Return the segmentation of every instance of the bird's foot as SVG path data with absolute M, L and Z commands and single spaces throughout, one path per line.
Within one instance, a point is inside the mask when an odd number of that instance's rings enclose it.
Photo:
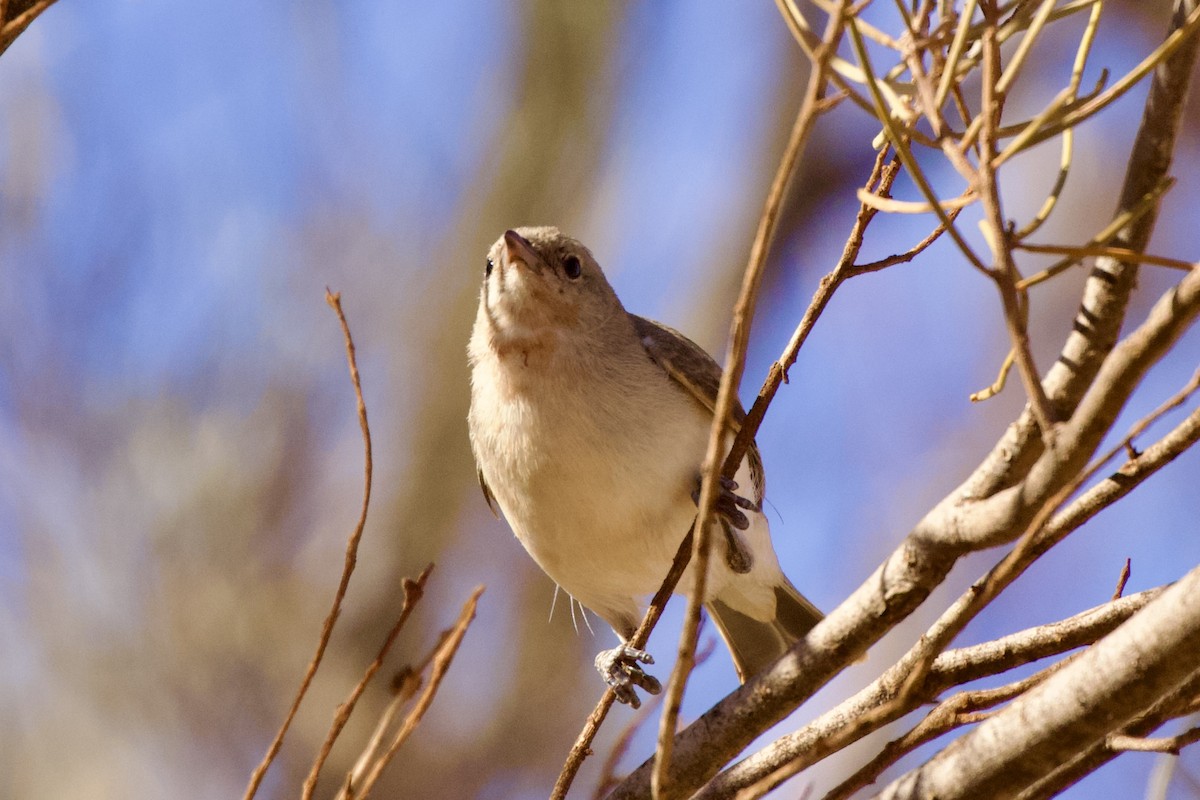
M 727 545 L 726 552 L 726 562 L 731 571 L 738 574 L 746 574 L 752 569 L 753 557 L 748 547 L 738 532 L 748 530 L 750 522 L 743 509 L 756 513 L 761 511 L 761 505 L 736 493 L 739 484 L 732 479 L 721 477 L 719 487 L 719 492 L 714 509 L 724 532 Z M 693 503 L 699 504 L 700 488 L 700 477 L 692 494 Z
M 640 664 L 654 664 L 654 658 L 645 651 L 623 644 L 614 648 L 597 653 L 594 664 L 606 683 L 614 689 L 617 700 L 636 708 L 640 707 L 641 702 L 636 693 L 635 687 L 640 687 L 651 695 L 659 694 L 662 687 L 658 680 L 644 672 Z

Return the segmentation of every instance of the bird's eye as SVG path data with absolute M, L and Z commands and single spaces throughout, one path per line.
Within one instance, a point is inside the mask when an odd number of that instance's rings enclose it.
M 485 277 L 490 277 L 494 267 L 494 262 L 492 258 L 488 257 L 486 261 L 485 272 Z
M 563 267 L 565 275 L 570 279 L 574 280 L 579 278 L 582 273 L 582 268 L 580 260 L 576 255 L 568 255 L 563 262 Z

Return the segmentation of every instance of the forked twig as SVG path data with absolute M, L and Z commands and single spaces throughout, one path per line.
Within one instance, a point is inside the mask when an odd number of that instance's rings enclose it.
M 430 706 L 476 612 L 478 601 L 484 590 L 484 586 L 477 586 L 464 605 L 454 626 L 443 634 L 431 657 L 431 673 L 414 706 L 399 727 L 387 749 L 377 757 L 364 765 L 361 777 L 357 773 L 347 778 L 338 800 L 360 800 L 367 797 L 384 770 L 419 723 Z
M 423 594 L 425 585 L 434 566 L 431 562 L 415 580 L 406 578 L 402 582 L 404 596 L 402 609 L 397 621 L 387 635 L 375 658 L 351 692 L 347 700 L 338 707 L 329 731 L 303 785 L 302 800 L 310 800 L 314 792 L 322 767 L 366 687 L 381 667 L 394 642 Z

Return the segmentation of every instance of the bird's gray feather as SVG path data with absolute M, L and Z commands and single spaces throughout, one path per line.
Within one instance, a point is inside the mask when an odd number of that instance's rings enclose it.
M 715 411 L 722 373 L 720 366 L 704 349 L 673 328 L 630 313 L 636 333 L 650 358 L 663 369 L 665 373 L 711 413 Z M 755 500 L 760 503 L 765 491 L 763 467 L 757 445 L 752 442 L 747 456 L 754 485 Z M 728 426 L 733 434 L 739 432 L 747 414 L 740 403 L 735 400 Z

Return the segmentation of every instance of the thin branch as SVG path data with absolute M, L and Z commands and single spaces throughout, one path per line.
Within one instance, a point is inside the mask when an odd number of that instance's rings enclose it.
M 934 210 L 933 204 L 927 201 L 906 201 L 882 197 L 863 189 L 859 189 L 856 196 L 860 203 L 867 205 L 878 211 L 888 213 L 911 214 L 926 214 Z M 979 199 L 974 192 L 968 189 L 957 197 L 938 201 L 941 210 L 950 218 L 951 213 L 955 213 L 970 205 Z
M 1193 262 L 1138 252 L 1125 248 L 1095 245 L 1071 246 L 1021 243 L 1014 245 L 1018 248 L 1029 252 L 1068 255 L 1073 263 L 1090 256 L 1102 256 L 1123 261 L 1159 266 L 1186 271 L 1190 270 L 1197 265 Z M 1032 285 L 1032 279 L 1025 279 L 1022 283 L 1026 286 Z
M 363 440 L 364 456 L 364 487 L 359 517 L 346 545 L 343 568 L 330 610 L 324 621 L 316 650 L 309 664 L 289 711 L 263 759 L 253 772 L 243 800 L 251 800 L 255 795 L 268 769 L 275 757 L 322 660 L 340 611 L 350 579 L 356 564 L 358 547 L 365 527 L 371 494 L 373 463 L 370 432 L 356 359 L 355 347 L 348 324 L 341 305 L 341 296 L 326 289 L 325 299 L 337 316 L 345 343 L 347 361 L 356 401 L 357 415 Z
M 445 630 L 434 648 L 418 666 L 405 666 L 393 678 L 391 687 L 393 696 L 383 711 L 369 740 L 353 767 L 344 778 L 336 798 L 340 800 L 347 800 L 359 780 L 382 753 L 387 735 L 393 728 L 396 718 L 421 687 L 423 682 L 422 677 L 425 670 L 437 649 L 445 640 Z
M 980 134 L 981 160 L 975 178 L 988 225 L 986 239 L 992 251 L 993 263 L 987 274 L 994 280 L 1001 296 L 1005 322 L 1009 335 L 1016 365 L 1025 387 L 1030 409 L 1041 433 L 1044 446 L 1053 446 L 1056 416 L 1042 384 L 1040 374 L 1035 364 L 1027 328 L 1027 300 L 1016 287 L 1020 276 L 1013 260 L 1011 233 L 1003 214 L 996 174 L 996 129 L 999 123 L 1004 101 L 999 49 L 994 28 L 996 21 L 989 4 L 984 4 L 984 15 L 989 24 L 983 31 L 982 110 L 980 116 L 983 121 Z M 1034 23 L 1038 30 L 1050 8 L 1044 2 Z
M 1126 558 L 1119 574 L 1118 581 L 1111 600 L 1117 600 L 1121 598 L 1123 594 L 1128 581 L 1131 575 L 1131 559 Z
M 908 141 L 914 126 L 907 126 L 903 132 L 895 120 L 882 92 L 883 83 L 876 78 L 864 43 L 856 25 L 852 22 L 848 27 L 857 58 L 867 78 L 866 83 L 870 90 L 875 109 L 875 116 L 884 126 L 888 139 L 896 151 L 909 175 L 926 199 L 951 238 L 968 261 L 980 271 L 986 273 L 987 269 L 955 226 L 928 181 L 908 146 Z M 942 149 L 949 157 L 952 153 L 946 148 Z
M 852 275 L 865 274 L 903 263 L 908 263 L 939 239 L 946 229 L 943 225 L 939 224 L 932 232 L 911 248 L 903 253 L 893 255 L 871 262 L 854 265 L 850 271 Z M 956 220 L 959 213 L 956 209 L 949 216 L 952 222 Z
M 1137 252 L 1128 248 L 1111 248 L 1107 244 L 1120 235 L 1127 227 L 1139 222 L 1143 216 L 1156 209 L 1160 199 L 1175 183 L 1174 178 L 1164 177 L 1159 183 L 1152 187 L 1131 207 L 1120 212 L 1098 233 L 1087 242 L 1077 247 L 1084 250 L 1094 247 L 1103 247 L 1110 250 Z M 1021 280 L 1018 284 L 1018 289 L 1024 290 L 1051 278 L 1080 263 L 1079 259 L 1071 257 L 1061 259 L 1042 271 Z M 1138 264 L 1137 260 L 1126 260 L 1120 263 Z
M 658 695 L 644 705 L 626 726 L 612 747 L 602 766 L 593 795 L 593 800 L 601 800 L 619 781 L 616 771 L 620 761 L 627 752 L 634 736 L 650 718 L 661 700 L 662 696 Z M 717 643 L 716 637 L 709 637 L 696 656 L 697 666 L 704 664 L 715 651 Z
M 821 800 L 845 800 L 861 789 L 872 784 L 890 767 L 919 747 L 949 732 L 976 722 L 978 717 L 972 712 L 992 707 L 1022 694 L 1045 680 L 1072 660 L 1076 656 L 1071 656 L 1021 680 L 994 689 L 960 692 L 943 701 L 931 711 L 915 726 L 900 737 L 887 743 L 874 758 L 825 795 Z
M 861 204 L 840 258 L 832 271 L 822 278 L 796 329 L 779 359 L 772 364 L 767 377 L 748 413 L 730 451 L 729 457 L 744 457 L 750 446 L 780 385 L 788 382 L 788 372 L 795 362 L 800 350 L 817 321 L 841 284 L 855 272 L 854 262 L 861 251 L 866 228 L 877 212 L 866 204 Z M 866 185 L 878 194 L 887 195 L 899 172 L 899 161 L 894 155 L 889 161 L 886 148 L 877 153 L 873 168 Z
M 644 727 L 661 702 L 662 694 L 652 698 L 640 708 L 618 737 L 601 767 L 600 775 L 593 793 L 593 800 L 601 800 L 618 781 L 616 770 L 622 758 L 628 751 L 635 734 Z
M 550 800 L 561 800 L 565 797 L 584 760 L 592 753 L 591 744 L 616 698 L 615 690 L 610 687 L 605 691 L 586 721 L 570 751 L 550 795 Z M 651 632 L 661 616 L 691 557 L 694 529 L 694 524 L 681 543 L 666 577 L 651 601 L 642 621 L 628 643 L 635 648 L 644 648 Z
M 484 586 L 477 586 L 466 602 L 455 625 L 448 631 L 434 652 L 430 676 L 414 706 L 401 724 L 387 750 L 371 764 L 360 781 L 348 781 L 344 790 L 346 800 L 362 800 L 367 797 L 382 773 L 383 769 L 388 765 L 419 723 L 430 706 L 469 626 L 475 615 L 478 601 L 484 590 Z
M 1137 737 L 1120 734 L 1113 734 L 1109 736 L 1106 743 L 1110 749 L 1127 751 L 1168 753 L 1174 755 L 1179 755 L 1181 750 L 1185 747 L 1200 741 L 1200 727 L 1194 727 L 1176 736 L 1151 738 Z
M 830 16 L 821 46 L 813 63 L 803 101 L 767 197 L 751 249 L 738 300 L 734 308 L 729 344 L 713 413 L 713 419 L 704 460 L 697 514 L 694 523 L 693 580 L 677 651 L 677 659 L 667 684 L 660 721 L 650 790 L 655 800 L 666 797 L 669 791 L 668 778 L 674 739 L 687 680 L 695 663 L 695 651 L 698 640 L 702 606 L 707 596 L 708 563 L 710 554 L 709 526 L 717 496 L 720 477 L 733 478 L 744 456 L 731 450 L 721 462 L 726 440 L 727 424 L 737 400 L 758 293 L 785 196 L 819 114 L 818 106 L 827 85 L 830 59 L 836 53 L 846 19 L 849 0 L 840 0 L 836 13 Z
M 1002 363 L 996 378 L 991 385 L 969 395 L 969 400 L 974 403 L 986 401 L 1003 390 L 1006 384 L 1008 375 L 1015 361 L 1015 350 L 1010 347 Z
M 1200 48 L 1194 37 L 1183 44 L 1155 70 L 1144 106 L 1144 115 L 1135 138 L 1114 219 L 1130 216 L 1117 232 L 1113 245 L 1137 252 L 1145 250 L 1159 213 L 1157 203 L 1146 198 L 1159 196 L 1170 171 L 1185 99 Z M 1071 416 L 1119 337 L 1138 270 L 1137 264 L 1103 258 L 1094 267 L 1086 283 L 1073 328 L 1042 383 L 1061 420 Z M 981 464 L 952 496 L 964 499 L 988 497 L 1023 480 L 1043 451 L 1031 410 L 1027 409 L 1008 429 Z M 1195 0 L 1177 0 L 1171 24 L 1172 31 L 1180 30 Z
M 1177 29 L 1173 30 L 1163 43 L 1106 91 L 1072 109 L 1036 135 L 1030 138 L 1029 146 L 1033 146 L 1056 135 L 1064 129 L 1074 127 L 1113 103 L 1149 74 L 1171 59 L 1178 51 L 1195 46 L 1196 33 L 1200 28 L 1200 8 L 1194 8 Z
M 426 582 L 433 569 L 432 562 L 414 579 L 405 578 L 402 583 L 403 603 L 399 618 L 388 633 L 375 658 L 351 692 L 347 700 L 338 707 L 332 724 L 304 783 L 302 793 L 302 800 L 310 800 L 315 790 L 320 772 L 332 749 L 365 689 L 382 665 L 386 657 L 413 610 L 423 595 Z

